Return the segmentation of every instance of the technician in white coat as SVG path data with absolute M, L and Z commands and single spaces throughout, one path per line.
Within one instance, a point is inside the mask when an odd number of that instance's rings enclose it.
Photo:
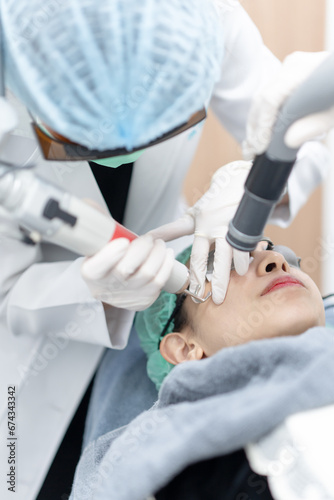
M 91 149 L 108 150 L 120 147 L 130 150 L 140 144 L 144 145 L 184 123 L 210 99 L 210 105 L 223 124 L 240 143 L 246 138 L 246 119 L 253 96 L 279 69 L 279 62 L 264 46 L 258 31 L 240 6 L 219 1 L 220 18 L 213 16 L 209 0 L 172 1 L 162 6 L 160 2 L 124 2 L 57 1 L 47 4 L 41 0 L 15 2 L 11 0 L 2 0 L 1 9 L 8 85 L 29 110 L 47 126 L 46 135 L 57 133 Z M 141 292 L 128 286 L 128 293 L 110 293 L 107 307 L 92 295 L 91 289 L 81 275 L 82 258 L 51 245 L 26 246 L 15 222 L 1 212 L 1 271 L 0 276 L 1 310 L 1 383 L 2 405 L 1 436 L 7 436 L 7 386 L 15 384 L 17 396 L 18 441 L 17 498 L 28 500 L 35 497 L 73 414 L 106 348 L 123 349 L 127 343 L 135 313 L 126 308 L 142 308 L 154 299 L 160 288 L 156 285 L 141 303 Z M 128 193 L 123 221 L 126 227 L 141 235 L 180 216 L 180 200 L 183 181 L 196 149 L 201 133 L 199 126 L 145 150 L 135 161 Z M 108 209 L 92 170 L 86 162 L 47 162 L 41 158 L 30 126 L 28 112 L 13 99 L 21 117 L 16 133 L 24 147 L 10 151 L 17 161 L 37 160 L 39 174 L 82 198 L 88 198 Z M 278 208 L 277 219 L 282 225 L 287 224 L 323 177 L 328 158 L 320 145 L 316 144 L 302 151 L 289 186 L 291 204 Z M 131 256 L 134 270 L 146 264 L 145 255 L 159 254 L 160 266 L 170 266 L 172 259 L 162 243 L 148 243 L 147 237 L 140 240 L 139 263 Z M 137 88 L 134 79 L 135 101 L 123 99 L 131 89 L 131 78 L 141 78 L 143 68 L 148 68 L 145 81 Z M 7 475 L 7 448 L 2 442 L 0 474 Z M 144 57 L 154 49 L 158 49 L 159 57 L 153 64 Z M 154 35 L 141 43 L 140 30 Z M 0 480 L 3 495 L 8 494 L 7 485 Z M 106 109 L 110 121 L 100 119 Z M 223 34 L 223 56 L 220 60 L 221 39 Z M 174 248 L 178 251 L 183 242 L 177 241 Z M 96 96 L 108 96 L 101 103 Z M 133 23 L 139 23 L 140 29 L 136 30 Z M 118 248 L 121 261 L 124 253 Z M 106 24 L 111 38 L 106 35 Z

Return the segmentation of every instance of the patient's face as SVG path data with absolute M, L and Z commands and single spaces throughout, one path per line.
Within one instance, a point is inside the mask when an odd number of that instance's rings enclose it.
M 322 300 L 319 290 L 311 278 L 299 269 L 288 264 L 283 255 L 275 251 L 266 250 L 267 242 L 261 242 L 253 253 L 248 272 L 243 276 L 239 276 L 235 271 L 231 271 L 231 278 L 225 301 L 220 305 L 215 305 L 211 299 L 200 305 L 194 303 L 188 296 L 183 304 L 193 326 L 195 335 L 204 351 L 205 356 L 210 356 L 223 347 L 242 344 L 252 340 L 301 334 L 311 327 L 325 325 L 325 318 Z M 206 292 L 211 289 L 211 284 L 207 283 Z

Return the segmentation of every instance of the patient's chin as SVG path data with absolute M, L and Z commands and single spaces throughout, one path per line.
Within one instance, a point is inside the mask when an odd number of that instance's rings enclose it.
M 289 311 L 286 315 L 284 319 L 282 318 L 278 334 L 280 336 L 294 336 L 299 335 L 305 332 L 311 328 L 319 326 L 324 326 L 325 322 L 324 315 L 320 309 L 314 308 L 298 308 L 294 311 Z
M 315 284 L 307 277 L 303 280 L 307 283 L 307 287 L 291 287 L 283 288 L 280 294 L 277 294 L 278 303 L 274 307 L 275 310 L 272 319 L 273 328 L 279 329 L 279 335 L 298 335 L 313 327 L 325 325 L 325 315 L 323 303 L 321 295 Z

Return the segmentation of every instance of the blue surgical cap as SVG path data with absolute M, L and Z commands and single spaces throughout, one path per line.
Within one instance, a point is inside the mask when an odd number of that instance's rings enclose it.
M 162 291 L 156 301 L 148 308 L 136 314 L 135 325 L 139 337 L 140 343 L 148 358 L 147 365 L 147 372 L 149 377 L 155 384 L 158 391 L 164 379 L 175 366 L 165 360 L 159 351 L 160 337 L 175 307 L 176 303 L 177 295 Z M 190 258 L 192 245 L 181 252 L 176 259 L 185 265 Z M 165 334 L 172 333 L 174 326 L 174 321 L 171 321 Z
M 49 0 L 1 0 L 1 11 L 4 34 L 4 46 L 6 83 L 31 112 L 57 132 L 71 140 L 93 149 L 103 150 L 123 147 L 130 151 L 146 144 L 184 123 L 209 100 L 214 83 L 219 79 L 223 45 L 219 16 L 212 0 Z

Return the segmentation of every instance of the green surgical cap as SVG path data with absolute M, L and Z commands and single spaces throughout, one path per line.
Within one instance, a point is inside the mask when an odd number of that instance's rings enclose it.
M 174 365 L 165 360 L 161 354 L 159 348 L 160 340 L 160 336 L 168 321 L 175 307 L 177 296 L 176 294 L 172 294 L 162 291 L 156 301 L 148 308 L 136 314 L 135 325 L 139 337 L 140 343 L 148 358 L 147 365 L 147 372 L 149 377 L 159 390 L 164 379 L 174 367 Z M 181 263 L 186 264 L 191 255 L 192 245 L 181 252 L 176 258 Z M 172 333 L 174 327 L 174 321 L 171 322 L 165 334 Z

